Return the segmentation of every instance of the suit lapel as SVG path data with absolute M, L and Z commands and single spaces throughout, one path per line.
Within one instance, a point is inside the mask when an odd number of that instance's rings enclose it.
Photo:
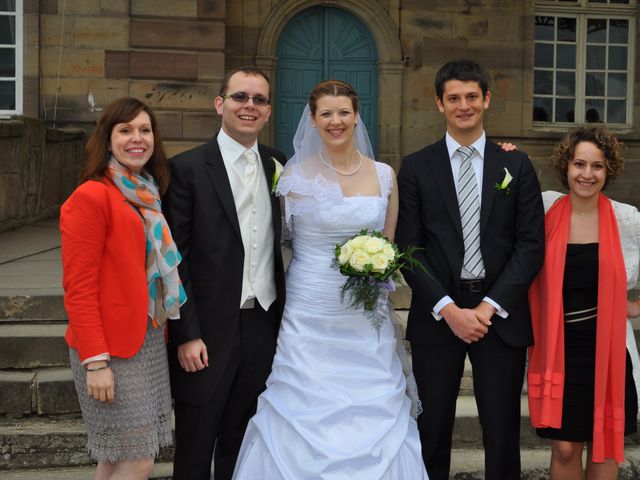
M 486 141 L 483 170 L 483 177 L 480 226 L 480 234 L 483 235 L 488 222 L 489 216 L 496 193 L 495 182 L 498 177 L 499 173 L 500 164 L 498 156 L 498 147 L 492 142 L 488 140 Z
M 450 216 L 458 234 L 462 239 L 462 228 L 458 202 L 449 155 L 444 138 L 432 147 L 435 149 L 434 161 L 429 162 L 436 180 L 436 184 L 439 189 L 448 213 Z
M 216 138 L 215 138 L 205 146 L 205 156 L 206 170 L 213 185 L 215 191 L 230 222 L 235 233 L 241 240 L 241 235 L 236 208 L 228 176 Z

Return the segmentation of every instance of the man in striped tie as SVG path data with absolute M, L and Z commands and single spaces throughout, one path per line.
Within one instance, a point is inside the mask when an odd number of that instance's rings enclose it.
M 436 104 L 445 119 L 447 132 L 441 140 L 406 157 L 398 175 L 400 211 L 396 237 L 401 247 L 418 246 L 419 256 L 429 275 L 418 269 L 404 271 L 405 277 L 413 291 L 407 334 L 412 346 L 413 366 L 424 411 L 418 420 L 425 464 L 431 480 L 449 479 L 453 427 L 457 395 L 467 353 L 472 363 L 475 396 L 482 425 L 485 451 L 485 479 L 490 480 L 520 479 L 520 399 L 525 367 L 526 348 L 533 341 L 527 296 L 528 287 L 542 264 L 544 253 L 544 215 L 538 180 L 528 156 L 522 152 L 507 152 L 485 137 L 483 117 L 490 104 L 489 78 L 486 72 L 473 60 L 461 59 L 446 63 L 435 78 Z

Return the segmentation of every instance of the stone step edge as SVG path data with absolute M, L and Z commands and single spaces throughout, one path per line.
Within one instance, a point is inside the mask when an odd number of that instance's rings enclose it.
M 86 480 L 95 476 L 95 466 L 81 466 L 79 467 L 67 467 L 53 468 L 31 469 L 21 469 L 0 471 L 0 477 L 4 480 Z M 153 473 L 149 478 L 155 480 L 168 480 L 172 478 L 173 466 L 171 462 L 157 462 L 154 466 Z
M 2 295 L 0 298 L 0 320 L 19 319 L 26 321 L 42 319 L 47 320 L 51 317 L 55 319 L 62 319 L 66 318 L 66 313 L 64 309 L 63 295 Z
M 82 466 L 80 467 L 44 468 L 40 469 L 23 469 L 2 471 L 2 479 L 7 480 L 82 480 L 92 477 L 95 471 L 95 466 Z M 451 478 L 472 480 L 483 478 L 484 460 L 484 454 L 482 450 L 476 449 L 453 449 L 452 453 Z M 548 469 L 551 451 L 547 448 L 521 449 L 521 457 L 523 477 L 529 480 L 548 478 Z M 626 447 L 625 452 L 625 460 L 621 466 L 619 479 L 635 479 L 640 466 L 640 447 Z M 171 478 L 173 468 L 171 462 L 159 462 L 154 465 L 154 470 L 150 478 L 156 480 L 162 480 Z
M 471 448 L 457 449 L 452 449 L 452 472 L 472 472 L 484 469 L 484 451 L 481 449 L 469 449 Z M 521 449 L 521 462 L 523 470 L 537 470 L 535 469 L 547 470 L 549 466 L 551 452 L 548 446 L 537 448 L 525 448 Z M 620 467 L 634 468 L 640 471 L 640 445 L 625 445 L 624 460 Z M 586 457 L 586 448 L 584 454 Z

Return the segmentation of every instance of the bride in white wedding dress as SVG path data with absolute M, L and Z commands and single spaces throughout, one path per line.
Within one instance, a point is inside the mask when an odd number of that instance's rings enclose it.
M 397 340 L 391 318 L 386 318 L 378 332 L 372 325 L 368 314 L 340 301 L 340 288 L 346 279 L 332 265 L 334 247 L 364 228 L 381 231 L 393 241 L 398 209 L 398 199 L 394 171 L 387 165 L 374 161 L 364 125 L 358 125 L 358 99 L 352 87 L 344 82 L 331 80 L 318 84 L 312 91 L 294 142 L 297 154 L 288 162 L 277 187 L 278 194 L 284 197 L 286 222 L 292 242 L 293 258 L 287 272 L 287 298 L 271 374 L 267 381 L 267 388 L 259 398 L 257 412 L 248 425 L 234 473 L 235 480 L 299 480 L 308 479 L 339 480 L 419 480 L 428 478 L 421 456 L 421 448 L 415 420 L 411 417 L 412 401 L 406 392 L 407 382 L 396 350 Z

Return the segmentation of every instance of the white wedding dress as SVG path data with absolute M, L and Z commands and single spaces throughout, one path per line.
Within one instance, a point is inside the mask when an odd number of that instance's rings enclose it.
M 292 233 L 293 258 L 287 272 L 287 298 L 271 374 L 267 381 L 267 388 L 259 398 L 256 415 L 249 422 L 234 473 L 235 480 L 305 480 L 309 479 L 338 480 L 419 480 L 428 478 L 421 456 L 421 448 L 415 420 L 410 415 L 411 401 L 406 393 L 405 377 L 396 350 L 393 322 L 386 318 L 378 333 L 364 313 L 340 301 L 340 288 L 346 279 L 332 265 L 334 247 L 364 228 L 382 230 L 384 226 L 389 192 L 392 184 L 390 166 L 376 163 L 382 196 L 343 197 L 337 184 L 324 183 L 321 176 L 311 180 L 282 177 L 277 189 L 287 191 L 290 182 L 298 182 L 294 200 L 287 197 L 286 212 Z M 300 181 L 307 182 L 302 188 L 307 195 L 300 195 Z

